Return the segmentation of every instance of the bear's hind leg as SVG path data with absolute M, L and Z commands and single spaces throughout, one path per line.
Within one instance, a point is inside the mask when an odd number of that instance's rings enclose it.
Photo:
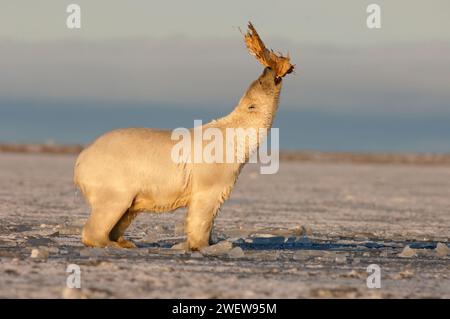
M 131 206 L 132 200 L 129 196 L 112 191 L 104 190 L 95 195 L 95 199 L 90 201 L 91 205 L 91 213 L 83 229 L 82 236 L 82 241 L 86 246 L 95 247 L 110 247 L 123 248 L 118 242 L 110 240 L 110 234 L 114 227 Z
M 126 230 L 136 216 L 138 214 L 134 212 L 131 212 L 129 208 L 127 211 L 120 219 L 114 227 L 110 233 L 109 237 L 111 241 L 117 242 L 122 248 L 136 248 L 135 244 L 131 241 L 125 240 L 124 235 L 125 230 Z

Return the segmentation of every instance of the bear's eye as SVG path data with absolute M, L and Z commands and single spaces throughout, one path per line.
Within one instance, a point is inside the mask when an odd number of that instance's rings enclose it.
M 249 110 L 254 110 L 256 108 L 254 104 L 250 104 L 248 107 Z

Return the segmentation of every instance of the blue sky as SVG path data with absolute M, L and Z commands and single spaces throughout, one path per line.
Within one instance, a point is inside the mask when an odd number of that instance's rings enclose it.
M 450 1 L 440 1 L 283 1 L 277 5 L 272 1 L 231 1 L 227 2 L 197 1 L 42 1 L 2 0 L 0 14 L 0 142 L 15 141 L 44 141 L 50 138 L 60 142 L 86 142 L 106 129 L 138 125 L 176 127 L 179 122 L 191 127 L 194 118 L 220 116 L 232 109 L 248 85 L 262 71 L 262 67 L 246 52 L 238 27 L 244 29 L 247 21 L 252 20 L 269 46 L 290 54 L 297 67 L 296 75 L 286 76 L 277 123 L 284 147 L 330 150 L 405 151 L 450 152 L 450 110 Z M 82 9 L 82 30 L 68 30 L 65 25 L 65 6 L 70 3 L 79 3 Z M 366 26 L 366 5 L 377 2 L 382 8 L 382 29 L 370 31 Z M 91 124 L 87 127 L 72 125 L 73 118 Z

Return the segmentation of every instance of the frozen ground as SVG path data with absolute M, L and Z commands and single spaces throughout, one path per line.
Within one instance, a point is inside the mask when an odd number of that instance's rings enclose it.
M 215 223 L 215 241 L 226 240 L 243 249 L 244 256 L 237 250 L 211 255 L 169 249 L 172 245 L 183 240 L 182 225 L 185 210 L 169 214 L 141 214 L 128 230 L 128 235 L 140 248 L 129 250 L 83 248 L 80 240 L 80 230 L 88 214 L 88 209 L 72 185 L 72 168 L 75 157 L 67 155 L 0 154 L 0 298 L 70 297 L 105 298 L 300 298 L 331 297 L 346 298 L 439 297 L 450 298 L 450 255 L 446 254 L 450 230 L 450 167 L 283 162 L 279 173 L 274 175 L 259 175 L 253 165 L 245 168 L 229 201 L 223 207 Z M 81 291 L 65 289 L 68 263 L 81 266 Z M 370 263 L 381 266 L 381 289 L 369 289 L 366 285 L 366 268 Z M 407 244 L 414 249 L 409 257 L 398 256 Z M 37 249 L 43 258 L 30 258 L 32 249 Z M 435 250 L 437 242 L 446 243 Z

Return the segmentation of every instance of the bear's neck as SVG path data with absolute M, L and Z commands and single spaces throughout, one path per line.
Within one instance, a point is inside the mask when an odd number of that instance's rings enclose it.
M 248 108 L 249 104 L 245 99 L 246 96 L 251 95 L 251 92 L 247 91 L 243 96 L 237 106 L 228 115 L 210 122 L 211 126 L 225 128 L 242 128 L 246 129 L 251 128 L 256 130 L 263 129 L 269 129 L 272 125 L 278 108 L 280 92 L 281 92 L 281 83 L 279 87 L 270 97 L 265 98 L 265 103 L 257 104 L 255 105 L 255 109 L 251 110 Z
M 245 158 L 245 162 L 247 162 L 252 154 L 254 152 L 258 149 L 260 145 L 265 139 L 273 123 L 278 107 L 280 90 L 274 94 L 274 95 L 271 101 L 262 105 L 256 105 L 253 111 L 248 110 L 248 103 L 242 102 L 243 98 L 231 113 L 221 118 L 212 121 L 204 125 L 204 128 L 213 127 L 218 128 L 222 131 L 225 143 L 230 143 L 227 133 L 226 134 L 227 129 L 233 129 L 236 136 L 240 132 L 245 134 L 250 138 L 240 139 L 235 137 L 233 142 L 234 154 L 237 154 L 243 150 Z M 253 137 L 252 133 L 256 134 L 256 137 Z

